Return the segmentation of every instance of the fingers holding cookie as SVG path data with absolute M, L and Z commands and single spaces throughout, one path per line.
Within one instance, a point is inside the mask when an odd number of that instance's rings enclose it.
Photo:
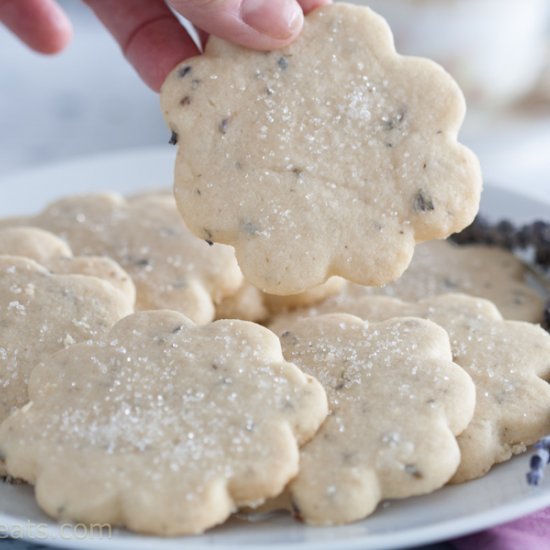
M 473 154 L 457 143 L 457 132 L 464 114 L 464 101 L 458 88 L 446 72 L 429 61 L 397 56 L 387 24 L 367 8 L 339 5 L 322 7 L 307 16 L 303 32 L 292 45 L 268 54 L 249 51 L 211 37 L 204 54 L 177 67 L 164 84 L 161 96 L 163 112 L 179 146 L 175 190 L 180 210 L 192 231 L 200 237 L 235 245 L 237 257 L 247 279 L 260 289 L 271 294 L 294 294 L 322 283 L 333 274 L 364 284 L 384 284 L 398 277 L 408 265 L 416 242 L 448 236 L 470 223 L 478 207 L 481 184 L 478 163 Z M 205 139 L 194 139 L 198 130 Z

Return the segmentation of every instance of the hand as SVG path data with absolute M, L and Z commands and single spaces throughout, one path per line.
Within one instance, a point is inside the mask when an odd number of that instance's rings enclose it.
M 147 84 L 157 92 L 169 72 L 180 62 L 187 58 L 198 54 L 199 50 L 167 5 L 188 19 L 199 29 L 203 43 L 209 33 L 251 48 L 264 50 L 277 49 L 291 42 L 300 32 L 303 22 L 303 14 L 331 0 L 171 0 L 166 3 L 162 0 L 85 0 L 121 46 L 123 53 Z M 55 53 L 63 49 L 70 40 L 72 33 L 71 23 L 54 0 L 0 0 L 0 20 L 32 48 L 43 53 Z

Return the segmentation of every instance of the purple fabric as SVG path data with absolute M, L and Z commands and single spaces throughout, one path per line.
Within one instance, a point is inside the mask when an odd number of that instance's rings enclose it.
M 550 550 L 550 507 L 524 518 L 452 541 L 453 546 L 458 550 Z

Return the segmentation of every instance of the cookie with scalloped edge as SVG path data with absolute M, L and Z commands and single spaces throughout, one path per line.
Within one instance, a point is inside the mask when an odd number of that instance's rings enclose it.
M 11 216 L 0 218 L 0 229 L 18 226 L 26 226 L 31 225 L 29 222 L 30 216 L 22 215 L 18 215 L 14 216 Z
M 224 298 L 216 307 L 216 319 L 237 319 L 256 322 L 265 322 L 270 316 L 269 311 L 264 301 L 264 293 L 249 283 L 245 280 L 240 288 L 234 295 Z
M 315 436 L 300 452 L 300 472 L 287 488 L 296 515 L 312 525 L 332 525 L 352 522 L 370 515 L 381 500 L 429 493 L 444 485 L 455 473 L 461 457 L 455 436 L 466 428 L 474 411 L 475 389 L 471 379 L 452 359 L 448 336 L 443 329 L 431 322 L 415 318 L 400 318 L 372 324 L 350 315 L 333 314 L 295 321 L 280 337 L 285 358 L 319 380 L 327 392 L 331 413 Z
M 321 302 L 328 297 L 336 294 L 344 287 L 345 281 L 339 277 L 332 277 L 323 284 L 294 295 L 281 296 L 264 293 L 252 285 L 248 281 L 244 281 L 240 290 L 234 295 L 224 299 L 216 308 L 216 315 L 218 319 L 241 319 L 259 322 L 266 321 L 269 317 L 291 310 L 312 305 Z
M 54 353 L 77 342 L 83 342 L 104 334 L 119 320 L 133 311 L 132 305 L 126 296 L 103 279 L 86 275 L 55 275 L 29 258 L 0 255 L 0 421 L 5 419 L 11 411 L 26 404 L 28 400 L 27 389 L 28 378 L 33 368 Z
M 38 503 L 46 513 L 62 521 L 110 523 L 144 533 L 164 535 L 195 534 L 224 521 L 238 505 L 257 505 L 280 492 L 298 470 L 299 446 L 311 438 L 328 413 L 325 391 L 316 380 L 284 360 L 278 338 L 267 329 L 245 321 L 221 321 L 198 327 L 180 313 L 168 311 L 139 312 L 120 321 L 107 336 L 87 345 L 76 345 L 55 355 L 32 372 L 29 388 L 31 403 L 11 416 L 0 428 L 0 447 L 10 474 L 34 484 Z
M 335 274 L 360 284 L 382 285 L 400 276 L 412 258 L 415 242 L 444 238 L 470 224 L 477 212 L 481 187 L 480 166 L 474 154 L 456 141 L 465 111 L 464 99 L 456 83 L 441 67 L 426 59 L 400 56 L 395 52 L 391 32 L 384 20 L 366 7 L 334 3 L 313 11 L 306 17 L 302 33 L 290 46 L 273 52 L 252 51 L 211 36 L 202 55 L 187 60 L 174 69 L 163 85 L 161 95 L 162 111 L 179 147 L 175 170 L 175 195 L 181 212 L 190 229 L 201 238 L 233 245 L 245 278 L 265 292 L 281 295 L 294 294 L 320 284 Z
M 486 300 L 458 294 L 449 294 L 412 303 L 386 297 L 367 297 L 351 299 L 344 304 L 327 303 L 317 309 L 280 317 L 272 327 L 278 334 L 288 329 L 299 316 L 341 311 L 374 321 L 411 315 L 428 319 L 443 327 L 449 334 L 453 350 L 453 359 L 470 375 L 476 386 L 477 399 L 473 420 L 458 438 L 461 454 L 461 463 L 451 482 L 457 483 L 480 477 L 489 471 L 493 465 L 507 460 L 550 432 L 550 385 L 550 335 L 537 325 L 525 322 L 504 320 L 495 305 Z
M 154 196 L 159 196 L 171 198 L 173 199 L 173 191 L 170 186 L 162 187 L 158 186 L 154 187 L 152 186 L 126 196 L 127 200 L 131 201 L 149 197 Z
M 40 228 L 25 226 L 0 228 L 0 255 L 20 256 L 32 259 L 54 273 L 59 274 L 77 274 L 95 276 L 106 280 L 126 296 L 132 307 L 135 301 L 135 287 L 129 275 L 113 260 L 104 256 L 96 256 L 74 257 L 70 248 L 64 241 L 53 234 Z
M 118 262 L 131 275 L 137 291 L 136 310 L 169 308 L 180 311 L 199 324 L 210 322 L 215 316 L 215 307 L 224 297 L 236 293 L 242 283 L 242 277 L 232 247 L 204 242 L 193 235 L 183 223 L 172 197 L 158 194 L 130 199 L 114 193 L 97 194 L 69 197 L 50 204 L 42 213 L 27 219 L 29 223 L 48 230 L 67 241 L 76 255 L 106 255 Z
M 544 300 L 529 283 L 529 275 L 525 264 L 511 252 L 495 247 L 480 245 L 463 245 L 459 246 L 447 241 L 434 241 L 419 245 L 416 249 L 412 262 L 403 276 L 396 281 L 380 288 L 346 284 L 340 296 L 333 299 L 346 301 L 352 297 L 359 298 L 366 295 L 386 295 L 409 301 L 415 301 L 447 293 L 462 293 L 490 300 L 497 306 L 504 318 L 508 319 L 538 323 L 542 320 L 544 308 Z

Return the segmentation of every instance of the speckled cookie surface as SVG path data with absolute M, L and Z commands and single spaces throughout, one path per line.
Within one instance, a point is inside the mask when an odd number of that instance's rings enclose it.
M 244 281 L 241 287 L 235 294 L 224 299 L 216 306 L 216 319 L 238 319 L 256 322 L 264 322 L 270 317 L 270 313 L 264 301 L 264 293 L 246 281 Z
M 421 319 L 405 318 L 370 324 L 354 316 L 335 314 L 298 321 L 280 335 L 285 358 L 319 380 L 327 392 L 331 413 L 315 436 L 300 452 L 300 472 L 288 488 L 295 512 L 310 524 L 341 524 L 361 519 L 372 513 L 381 499 L 406 497 L 430 492 L 440 487 L 450 479 L 459 464 L 460 456 L 455 435 L 466 429 L 474 411 L 475 389 L 470 377 L 452 361 L 449 340 L 445 331 L 433 323 Z
M 225 520 L 238 505 L 255 505 L 279 493 L 298 470 L 299 445 L 311 438 L 327 414 L 326 394 L 318 382 L 284 360 L 278 338 L 267 329 L 242 321 L 219 321 L 206 326 L 197 326 L 179 313 L 167 311 L 139 312 L 120 321 L 104 339 L 62 351 L 34 370 L 29 384 L 30 404 L 12 415 L 0 428 L 0 447 L 10 474 L 34 483 L 38 502 L 47 513 L 64 521 L 107 522 L 142 532 L 166 535 L 198 533 Z
M 132 312 L 132 306 L 126 297 L 109 283 L 96 277 L 76 275 L 54 275 L 35 262 L 21 257 L 0 256 L 0 422 L 15 408 L 23 405 L 28 401 L 27 390 L 28 377 L 33 368 L 52 354 L 77 342 L 82 342 L 106 333 L 119 319 Z
M 244 281 L 242 286 L 236 294 L 223 300 L 216 308 L 216 315 L 218 319 L 229 318 L 240 319 L 260 322 L 265 321 L 270 317 L 285 311 L 316 304 L 331 296 L 335 295 L 345 286 L 345 281 L 339 277 L 332 277 L 324 283 L 318 286 L 294 295 L 282 296 L 264 293 L 252 285 L 248 281 Z
M 476 408 L 471 424 L 458 438 L 462 459 L 452 482 L 461 482 L 482 476 L 495 464 L 509 459 L 550 431 L 550 358 L 550 335 L 538 326 L 529 323 L 504 320 L 494 305 L 485 300 L 458 294 L 451 294 L 414 303 L 407 303 L 394 298 L 380 297 L 365 297 L 348 301 L 345 305 L 326 304 L 316 312 L 312 311 L 308 314 L 344 311 L 375 322 L 393 317 L 412 315 L 432 320 L 447 331 L 451 340 L 454 361 L 467 371 L 476 385 Z M 272 328 L 279 332 L 292 325 L 293 319 L 287 313 L 286 320 L 282 316 Z
M 129 275 L 113 260 L 106 257 L 92 256 L 74 257 L 70 248 L 62 239 L 47 231 L 34 227 L 23 226 L 0 228 L 0 255 L 20 256 L 32 259 L 55 274 L 78 274 L 98 277 L 109 282 L 127 297 L 130 306 L 134 306 L 136 293 L 135 287 Z
M 345 281 L 339 277 L 332 277 L 324 283 L 297 294 L 283 296 L 263 293 L 263 300 L 267 307 L 271 315 L 301 307 L 306 307 L 321 302 L 325 299 L 336 294 L 344 287 Z
M 487 299 L 495 303 L 504 318 L 508 319 L 539 323 L 542 319 L 544 308 L 544 299 L 528 284 L 527 271 L 523 263 L 510 252 L 499 248 L 482 245 L 458 246 L 446 241 L 434 241 L 417 246 L 410 266 L 399 280 L 380 288 L 366 287 L 350 284 L 346 285 L 341 296 L 334 299 L 345 301 L 353 297 L 358 298 L 365 295 L 381 294 L 399 298 L 408 301 L 415 301 L 451 292 L 462 293 Z
M 338 3 L 315 10 L 307 16 L 301 36 L 288 48 L 269 53 L 249 51 L 211 36 L 204 54 L 180 64 L 167 79 L 161 93 L 162 110 L 179 146 L 175 175 L 175 192 L 178 205 L 190 229 L 201 238 L 235 245 L 237 257 L 246 278 L 259 288 L 271 294 L 291 294 L 316 286 L 335 274 L 361 284 L 384 284 L 399 277 L 411 260 L 415 242 L 445 237 L 469 224 L 477 211 L 481 184 L 477 158 L 456 140 L 464 114 L 464 98 L 449 75 L 429 60 L 397 56 L 386 22 L 367 8 Z
M 52 204 L 39 215 L 27 219 L 27 223 L 47 229 L 67 241 L 76 255 L 106 255 L 117 261 L 131 276 L 137 289 L 136 308 L 140 310 L 169 308 L 180 311 L 197 323 L 207 323 L 214 318 L 214 303 L 221 301 L 223 297 L 236 293 L 242 282 L 242 276 L 231 248 L 223 245 L 212 246 L 194 236 L 184 224 L 171 197 L 156 194 L 128 200 L 117 194 L 99 194 L 62 199 Z
M 47 264 L 53 258 L 65 257 L 67 258 L 72 256 L 72 251 L 66 242 L 49 232 L 39 228 L 22 225 L 0 227 L 0 254 L 4 255 L 21 256 L 29 258 L 43 265 Z

